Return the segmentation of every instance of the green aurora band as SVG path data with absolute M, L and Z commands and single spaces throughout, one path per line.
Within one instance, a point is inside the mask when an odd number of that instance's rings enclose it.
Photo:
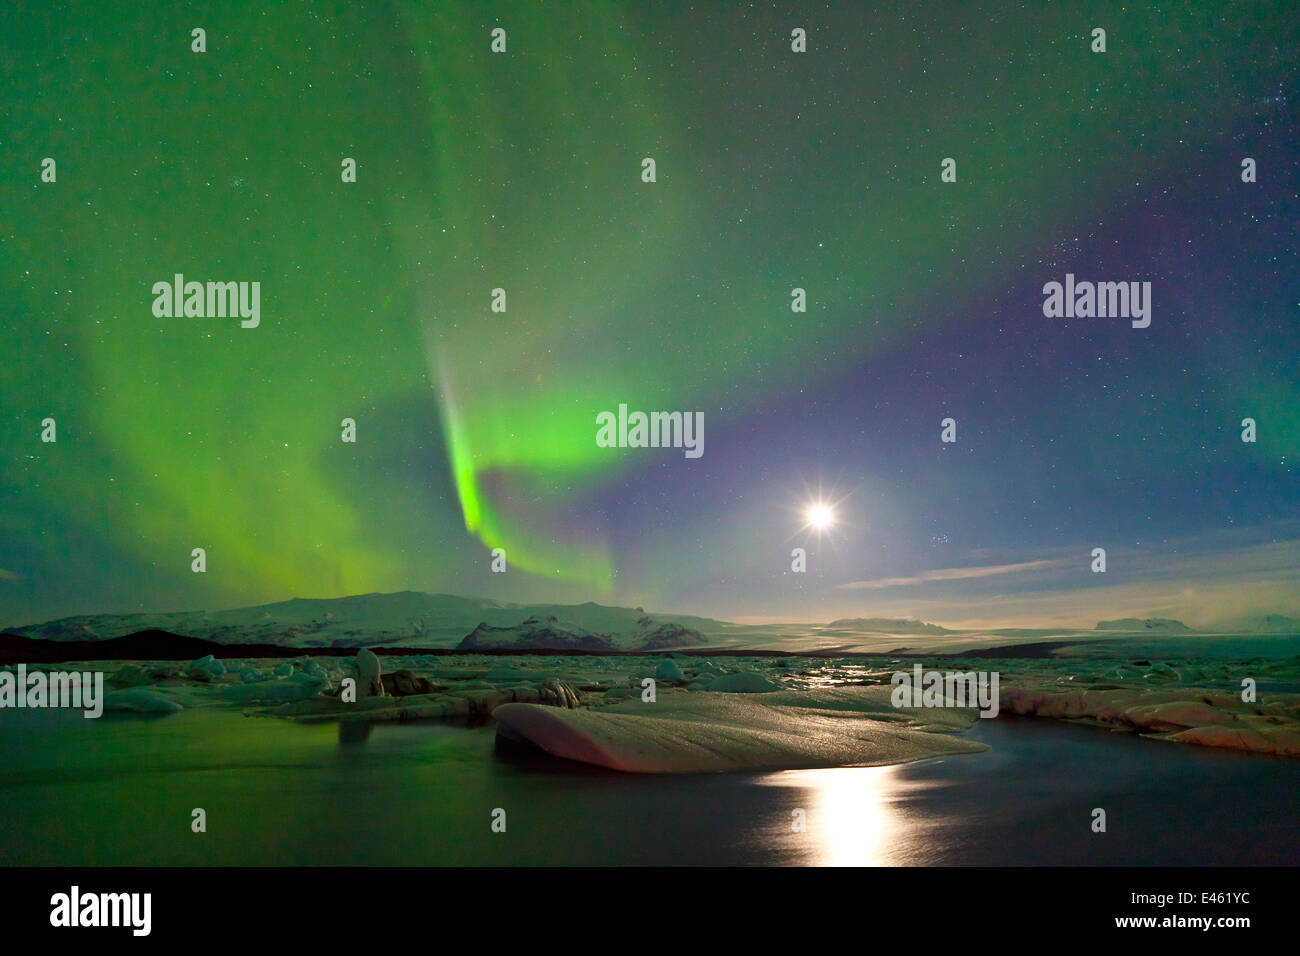
M 1089 24 L 1056 10 L 1020 10 L 1017 31 L 977 10 L 954 14 L 946 29 L 968 38 L 969 58 L 937 61 L 905 98 L 870 81 L 904 68 L 911 53 L 891 31 L 897 11 L 866 37 L 810 29 L 815 44 L 855 47 L 850 60 L 789 57 L 784 35 L 756 39 L 744 12 L 722 21 L 600 4 L 578 12 L 549 5 L 409 2 L 365 16 L 351 3 L 205 13 L 209 53 L 188 51 L 192 15 L 107 3 L 48 17 L 27 36 L 5 38 L 4 84 L 10 92 L 0 197 L 8 358 L 0 377 L 3 446 L 33 451 L 3 458 L 3 484 L 38 506 L 5 508 L 0 533 L 32 545 L 31 561 L 62 565 L 70 588 L 108 553 L 158 570 L 147 588 L 245 600 L 349 593 L 453 581 L 471 533 L 485 548 L 504 548 L 514 568 L 609 595 L 619 572 L 604 528 L 575 510 L 600 486 L 645 460 L 595 446 L 595 414 L 618 407 L 705 410 L 710 434 L 793 394 L 811 377 L 836 375 L 936 330 L 969 298 L 991 290 L 1046 236 L 1096 219 L 1095 196 L 1125 196 L 1135 180 L 1174 174 L 1179 158 L 1138 149 L 1139 134 L 1165 138 L 1196 91 L 1187 74 L 1152 75 L 1142 38 L 1163 29 L 1206 35 L 1205 13 L 1131 10 L 1111 15 L 1108 57 L 1080 57 Z M 154 320 L 150 283 L 178 272 L 197 279 L 262 281 L 262 328 L 247 332 L 228 319 Z M 433 493 L 408 458 L 440 435 L 453 498 Z M 191 546 L 208 549 L 211 578 L 200 592 L 186 577 Z M 1295 407 L 1294 379 L 1248 400 L 1263 408 Z M 1300 448 L 1294 425 L 1270 431 L 1261 455 Z M 1208 42 L 1199 52 L 1207 74 L 1234 70 L 1230 54 Z M 45 414 L 59 420 L 59 444 L 32 447 Z M 958 156 L 959 187 L 939 188 L 939 159 Z M 1235 104 L 1198 95 L 1207 122 L 1231 114 Z M 42 156 L 59 160 L 57 185 L 35 186 Z M 357 418 L 359 445 L 340 444 L 338 422 Z M 357 157 L 358 183 L 339 182 L 341 157 Z M 790 289 L 808 289 L 809 312 L 791 314 Z M 489 52 L 492 27 L 508 30 L 508 54 Z M 658 183 L 640 182 L 642 157 L 656 158 Z M 508 313 L 488 309 L 494 287 L 507 289 Z

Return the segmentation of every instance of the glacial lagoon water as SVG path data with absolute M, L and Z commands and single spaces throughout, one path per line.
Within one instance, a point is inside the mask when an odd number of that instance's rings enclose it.
M 620 865 L 728 864 L 935 865 L 1275 865 L 1300 863 L 1300 761 L 1182 746 L 1109 731 L 1025 718 L 978 720 L 970 732 L 992 750 L 889 767 L 685 776 L 624 775 L 537 755 L 497 755 L 492 728 L 431 724 L 376 725 L 366 735 L 331 724 L 301 724 L 202 707 L 161 718 L 110 716 L 90 721 L 64 711 L 6 712 L 0 730 L 0 863 L 66 865 Z M 1107 833 L 1091 832 L 1092 810 L 1106 810 Z M 191 832 L 192 809 L 206 811 L 207 833 Z M 493 810 L 505 810 L 506 832 L 492 832 Z

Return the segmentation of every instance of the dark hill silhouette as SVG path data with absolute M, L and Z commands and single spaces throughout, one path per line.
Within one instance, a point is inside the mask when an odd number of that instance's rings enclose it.
M 113 660 L 195 660 L 209 654 L 217 658 L 270 658 L 303 656 L 304 649 L 265 644 L 231 645 L 155 629 L 151 629 L 105 640 L 75 641 L 54 641 L 27 637 L 6 632 L 0 634 L 0 663 L 50 663 L 68 661 Z M 313 649 L 313 653 L 336 656 L 356 654 L 355 649 Z

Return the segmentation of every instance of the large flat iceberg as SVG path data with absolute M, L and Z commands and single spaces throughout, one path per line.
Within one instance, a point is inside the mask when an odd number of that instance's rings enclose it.
M 682 773 L 881 765 L 988 749 L 983 744 L 954 735 L 974 722 L 976 710 L 945 708 L 928 710 L 892 707 L 889 687 L 852 687 L 750 694 L 698 692 L 661 695 L 654 704 L 635 699 L 602 710 L 568 710 L 523 703 L 505 703 L 493 712 L 500 736 L 515 743 L 528 743 L 552 755 L 627 772 Z

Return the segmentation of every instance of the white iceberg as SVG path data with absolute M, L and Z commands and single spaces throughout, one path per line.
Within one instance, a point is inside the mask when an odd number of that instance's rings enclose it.
M 183 709 L 182 705 L 154 689 L 145 687 L 136 687 L 129 689 L 111 692 L 104 695 L 103 706 L 104 711 L 120 711 L 142 713 L 172 713 Z
M 887 687 L 847 688 L 743 695 L 706 692 L 661 694 L 654 704 L 636 698 L 602 710 L 571 710 L 520 703 L 503 704 L 493 712 L 500 736 L 511 742 L 531 744 L 552 755 L 628 772 L 677 773 L 879 765 L 912 761 L 940 755 L 986 750 L 983 744 L 954 735 L 975 720 L 975 710 L 893 708 Z

